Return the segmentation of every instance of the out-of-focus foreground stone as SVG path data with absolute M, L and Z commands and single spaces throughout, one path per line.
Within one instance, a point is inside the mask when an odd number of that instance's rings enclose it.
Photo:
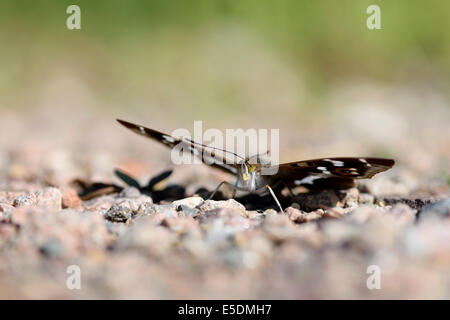
M 135 191 L 106 196 L 80 203 L 72 193 L 54 188 L 47 188 L 25 193 L 2 193 L 0 200 L 0 298 L 223 298 L 289 299 L 320 298 L 450 298 L 450 218 L 444 208 L 447 200 L 423 208 L 420 219 L 416 218 L 417 211 L 403 202 L 388 206 L 354 190 L 333 199 L 334 204 L 310 211 L 303 211 L 295 207 L 289 207 L 281 214 L 271 209 L 264 211 L 249 211 L 235 200 L 215 201 L 192 197 L 165 204 L 153 204 L 152 199 Z M 82 290 L 69 290 L 66 285 L 68 277 L 67 268 L 74 265 L 80 267 Z M 374 267 L 380 269 L 380 289 L 371 289 L 366 285 Z M 309 196 L 305 201 L 312 207 L 315 200 Z

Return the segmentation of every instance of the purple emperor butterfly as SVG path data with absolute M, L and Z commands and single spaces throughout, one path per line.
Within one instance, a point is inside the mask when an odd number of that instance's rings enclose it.
M 207 164 L 237 176 L 235 185 L 225 181 L 220 183 L 213 193 L 211 199 L 223 184 L 229 185 L 234 191 L 233 196 L 236 190 L 244 191 L 261 195 L 270 192 L 281 211 L 283 211 L 273 189 L 280 190 L 286 187 L 290 189 L 297 186 L 302 186 L 310 190 L 333 189 L 346 189 L 354 186 L 354 179 L 371 178 L 376 174 L 390 169 L 394 164 L 394 160 L 379 158 L 348 157 L 338 158 L 326 158 L 300 161 L 280 164 L 273 175 L 265 175 L 261 174 L 262 169 L 270 168 L 270 164 L 265 163 L 263 155 L 258 155 L 248 158 L 244 158 L 232 152 L 205 145 L 186 138 L 177 138 L 143 126 L 117 119 L 119 123 L 136 133 L 155 140 L 171 148 L 178 146 L 183 150 L 187 150 Z M 232 155 L 240 160 L 230 164 L 225 156 Z

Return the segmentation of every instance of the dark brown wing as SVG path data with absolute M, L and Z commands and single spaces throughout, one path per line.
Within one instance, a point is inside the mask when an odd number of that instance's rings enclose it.
M 198 158 L 202 160 L 202 162 L 209 165 L 222 170 L 228 173 L 237 174 L 237 166 L 233 164 L 229 164 L 225 156 L 216 152 L 213 147 L 198 143 L 192 140 L 180 137 L 181 138 L 176 138 L 170 135 L 139 125 L 122 120 L 116 119 L 122 125 L 134 132 L 145 137 L 150 138 L 172 148 L 180 144 L 183 150 L 187 150 Z
M 367 158 L 363 157 L 357 158 L 346 157 L 344 158 L 330 158 L 316 159 L 287 163 L 279 165 L 277 175 L 272 179 L 284 182 L 284 184 L 292 186 L 303 186 L 309 189 L 325 189 L 332 188 L 337 189 L 348 188 L 354 186 L 354 179 L 358 179 L 371 178 L 376 174 L 390 169 L 395 164 L 394 160 L 379 158 Z

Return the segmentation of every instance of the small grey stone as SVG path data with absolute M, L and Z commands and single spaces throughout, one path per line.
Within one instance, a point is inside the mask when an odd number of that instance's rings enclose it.
M 162 214 L 164 217 L 165 218 L 172 218 L 176 216 L 176 211 L 169 205 L 167 206 L 158 206 L 160 207 L 158 211 L 158 213 Z
M 39 248 L 39 252 L 43 255 L 50 258 L 56 257 L 60 256 L 63 251 L 64 247 L 62 243 L 59 241 L 55 239 L 51 239 L 42 244 Z
M 394 204 L 401 203 L 405 204 L 414 209 L 419 210 L 426 205 L 431 203 L 431 200 L 427 199 L 411 198 L 394 197 L 390 198 L 384 198 L 383 200 L 386 205 L 390 205 L 393 206 Z
M 128 227 L 127 225 L 123 224 L 118 224 L 108 220 L 106 221 L 105 222 L 105 226 L 109 233 L 116 234 L 114 235 L 120 236 L 124 234 L 127 231 Z
M 135 187 L 126 187 L 120 192 L 119 197 L 128 198 L 138 198 L 141 194 L 139 190 Z
M 0 203 L 0 221 L 10 221 L 12 213 L 15 209 L 12 205 L 5 203 Z
M 13 202 L 13 206 L 16 207 L 29 206 L 33 203 L 32 202 L 28 197 L 26 194 L 25 195 L 21 195 L 15 198 Z
M 139 208 L 137 211 L 138 214 L 147 215 L 155 215 L 159 214 L 163 216 L 166 218 L 174 217 L 177 213 L 175 209 L 171 204 L 157 205 L 149 203 L 143 203 Z
M 230 267 L 239 267 L 243 265 L 243 253 L 242 251 L 232 247 L 230 247 L 225 250 L 222 254 L 222 258 L 225 264 Z
M 116 204 L 115 204 L 111 206 L 111 207 L 106 213 L 104 217 L 108 220 L 114 222 L 125 222 L 130 219 L 132 215 L 132 211 L 129 207 L 125 206 L 120 206 Z
M 204 201 L 203 198 L 199 197 L 189 197 L 179 200 L 173 201 L 172 204 L 175 207 L 177 207 L 181 205 L 193 208 L 199 205 Z
M 246 210 L 244 206 L 240 203 L 233 199 L 231 199 L 224 201 L 223 199 L 222 201 L 208 200 L 204 201 L 196 207 L 201 210 L 199 211 L 205 212 L 210 210 L 219 209 L 231 209 L 236 210 L 240 212 L 244 215 L 245 215 Z
M 14 199 L 13 204 L 14 207 L 31 206 L 35 206 L 44 207 L 58 211 L 62 209 L 62 195 L 58 188 L 49 187 L 41 190 L 20 195 Z
M 450 215 L 450 198 L 446 198 L 437 201 L 433 203 L 430 203 L 422 207 L 420 211 L 417 215 L 418 218 L 423 218 L 427 216 L 445 217 L 449 217 Z
M 370 205 L 374 203 L 375 199 L 373 195 L 366 193 L 360 193 L 359 196 L 359 203 L 363 205 Z
M 198 215 L 200 212 L 200 210 L 196 208 L 194 208 L 184 204 L 181 204 L 177 206 L 176 210 L 179 212 L 180 212 L 186 216 L 194 217 Z
M 157 205 L 155 205 L 149 202 L 145 202 L 140 205 L 137 211 L 137 214 L 142 215 L 148 215 L 155 214 Z

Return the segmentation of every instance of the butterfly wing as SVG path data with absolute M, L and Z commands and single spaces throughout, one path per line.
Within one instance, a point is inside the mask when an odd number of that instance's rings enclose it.
M 316 159 L 287 163 L 279 165 L 277 174 L 272 179 L 278 182 L 282 182 L 286 185 L 291 186 L 303 186 L 309 189 L 339 189 L 348 188 L 354 186 L 354 179 L 363 179 L 372 177 L 376 174 L 390 169 L 395 164 L 394 160 L 379 158 L 355 158 L 347 157 L 345 158 L 330 158 Z
M 199 158 L 204 163 L 222 170 L 228 173 L 237 174 L 237 166 L 229 163 L 224 155 L 218 154 L 213 147 L 198 143 L 192 140 L 180 137 L 181 138 L 176 138 L 170 135 L 139 125 L 123 120 L 117 119 L 118 122 L 127 128 L 136 133 L 145 137 L 150 138 L 163 144 L 172 149 L 180 144 L 181 150 L 189 150 L 189 152 Z

